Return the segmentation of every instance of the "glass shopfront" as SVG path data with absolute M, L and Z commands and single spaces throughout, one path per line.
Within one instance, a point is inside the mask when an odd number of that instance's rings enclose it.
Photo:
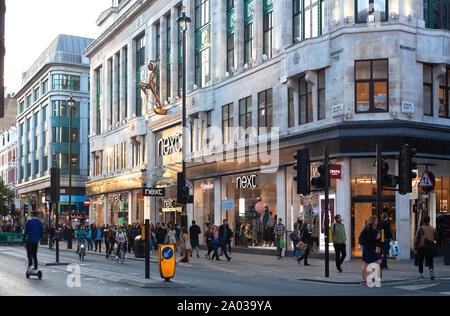
M 222 177 L 222 219 L 227 219 L 235 237 L 234 242 L 235 246 L 242 247 L 261 247 L 274 246 L 273 228 L 276 223 L 277 215 L 277 197 L 276 174 L 268 174 L 256 172 L 254 173 L 247 173 Z
M 104 224 L 104 196 L 102 195 L 100 196 L 95 196 L 91 197 L 92 220 L 92 223 L 100 226 Z
M 133 192 L 134 196 L 135 206 L 134 223 L 143 224 L 145 223 L 144 212 L 144 198 L 141 191 L 137 190 Z M 131 218 L 131 213 L 130 216 Z
M 108 204 L 110 213 L 108 217 L 109 219 L 109 224 L 122 225 L 127 225 L 129 222 L 129 209 L 128 196 L 128 192 L 121 193 L 108 194 Z
M 210 224 L 213 225 L 215 221 L 214 214 L 214 201 L 215 203 L 214 194 L 214 179 L 201 179 L 203 180 L 194 181 L 194 203 L 193 218 L 201 229 L 203 234 L 206 229 L 206 224 Z M 201 238 L 200 242 L 201 246 L 205 244 L 205 238 Z

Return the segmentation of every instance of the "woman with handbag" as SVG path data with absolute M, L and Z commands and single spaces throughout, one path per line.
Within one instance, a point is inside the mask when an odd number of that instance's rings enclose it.
M 362 247 L 363 251 L 363 259 L 362 257 L 364 263 L 363 267 L 362 276 L 363 279 L 360 285 L 367 286 L 367 270 L 369 265 L 376 262 L 379 266 L 382 263 L 380 255 L 381 253 L 381 249 L 379 245 L 380 244 L 381 234 L 377 229 L 378 223 L 378 218 L 375 216 L 371 216 L 368 221 L 366 225 L 362 231 L 359 238 L 359 242 Z
M 425 216 L 423 220 L 423 224 L 417 232 L 415 240 L 415 254 L 418 254 L 419 272 L 420 274 L 419 279 L 422 280 L 424 279 L 423 272 L 423 264 L 425 260 L 427 266 L 429 267 L 431 280 L 434 280 L 435 277 L 433 269 L 434 269 L 434 265 L 433 258 L 437 255 L 436 232 L 435 228 L 430 225 L 430 216 Z
M 310 266 L 307 261 L 309 253 L 310 253 L 311 239 L 311 233 L 308 228 L 308 224 L 304 223 L 301 229 L 300 234 L 300 240 L 298 244 L 297 243 L 297 247 L 301 249 L 302 253 L 301 257 L 297 259 L 299 265 L 304 258 L 304 265 L 306 266 Z
M 190 267 L 190 261 L 192 250 L 192 246 L 191 246 L 187 230 L 187 228 L 183 226 L 182 231 L 179 240 L 179 251 L 180 251 L 182 255 L 177 262 L 178 264 L 182 262 L 182 260 L 187 259 L 187 266 Z

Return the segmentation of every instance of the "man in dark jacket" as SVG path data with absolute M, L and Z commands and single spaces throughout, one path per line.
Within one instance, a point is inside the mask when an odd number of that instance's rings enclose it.
M 390 222 L 389 219 L 389 214 L 385 212 L 385 213 L 382 214 L 382 217 L 381 230 L 384 231 L 384 240 L 382 240 L 383 254 L 381 269 L 388 269 L 387 263 L 387 259 L 389 252 L 390 247 L 390 243 L 393 239 Z
M 192 250 L 194 250 L 195 249 L 197 253 L 197 258 L 199 258 L 199 235 L 201 234 L 201 230 L 199 226 L 197 225 L 195 221 L 192 221 L 192 225 L 189 230 L 190 236 L 190 243 L 191 241 Z
M 226 248 L 227 242 L 232 239 L 232 232 L 228 224 L 228 222 L 226 219 L 222 222 L 224 223 L 219 228 L 219 247 L 222 248 L 224 254 L 228 261 L 232 260 L 231 259 L 228 254 Z

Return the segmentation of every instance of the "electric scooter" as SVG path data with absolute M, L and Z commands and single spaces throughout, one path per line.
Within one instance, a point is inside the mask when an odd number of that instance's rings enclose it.
M 41 280 L 43 275 L 41 271 L 39 270 L 35 270 L 34 266 L 32 266 L 27 270 L 26 275 L 27 279 L 28 279 L 32 276 L 37 276 L 39 280 Z
M 85 246 L 83 242 L 79 247 L 79 257 L 80 261 L 84 261 L 84 260 L 86 253 Z

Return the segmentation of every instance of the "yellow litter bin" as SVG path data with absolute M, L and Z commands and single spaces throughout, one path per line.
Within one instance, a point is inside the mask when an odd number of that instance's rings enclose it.
M 175 275 L 176 260 L 175 259 L 175 246 L 173 245 L 161 245 L 163 246 L 159 246 L 159 269 L 161 277 L 167 282 L 169 282 Z

